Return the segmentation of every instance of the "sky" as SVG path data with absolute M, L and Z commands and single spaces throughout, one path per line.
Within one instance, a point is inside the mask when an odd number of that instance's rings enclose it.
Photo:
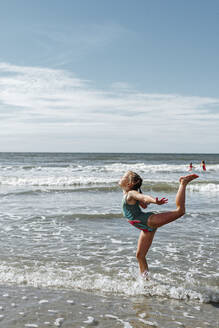
M 46 0 L 9 0 L 0 2 L 0 152 L 92 152 L 193 153 L 218 153 L 219 137 L 219 0 L 213 0 Z

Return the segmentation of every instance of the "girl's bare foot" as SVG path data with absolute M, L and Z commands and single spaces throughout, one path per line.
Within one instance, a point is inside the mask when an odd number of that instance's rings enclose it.
M 186 185 L 193 180 L 199 177 L 197 174 L 191 174 L 189 175 L 180 177 L 179 182 L 184 185 Z
M 142 279 L 145 280 L 150 280 L 149 275 L 149 273 L 146 269 L 141 275 Z

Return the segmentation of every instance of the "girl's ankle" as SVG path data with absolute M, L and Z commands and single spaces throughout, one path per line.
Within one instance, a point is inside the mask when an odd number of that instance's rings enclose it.
M 145 280 L 149 280 L 150 279 L 149 276 L 149 271 L 145 270 L 142 274 L 141 272 L 141 277 Z

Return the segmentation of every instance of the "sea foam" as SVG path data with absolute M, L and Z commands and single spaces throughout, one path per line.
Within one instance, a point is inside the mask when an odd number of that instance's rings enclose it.
M 136 273 L 135 277 L 129 274 L 129 276 L 121 274 L 113 277 L 105 274 L 93 274 L 90 272 L 86 272 L 83 267 L 69 270 L 65 269 L 57 268 L 57 262 L 43 267 L 26 270 L 23 268 L 17 268 L 16 266 L 0 265 L 0 279 L 2 283 L 15 283 L 19 285 L 25 285 L 37 287 L 58 288 L 62 288 L 71 290 L 75 289 L 87 291 L 94 291 L 102 294 L 106 294 L 110 293 L 129 296 L 144 295 L 150 297 L 158 296 L 161 297 L 167 297 L 171 299 L 186 300 L 195 300 L 202 303 L 215 302 L 219 302 L 219 291 L 207 286 L 205 288 L 201 288 L 192 284 L 189 287 L 188 282 L 184 285 L 177 285 L 176 280 L 174 286 L 172 282 L 165 281 L 165 283 L 156 279 L 156 276 L 151 275 L 149 281 L 145 282 Z M 47 302 L 47 300 L 40 300 L 39 304 Z

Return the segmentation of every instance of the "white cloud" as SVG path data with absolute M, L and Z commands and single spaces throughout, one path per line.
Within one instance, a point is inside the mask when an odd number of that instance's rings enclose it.
M 0 110 L 1 126 L 0 135 L 5 144 L 0 146 L 0 150 L 21 150 L 19 145 L 26 140 L 28 146 L 26 151 L 55 151 L 72 151 L 71 145 L 75 145 L 74 151 L 179 151 L 188 151 L 217 151 L 219 114 L 219 99 L 207 97 L 193 97 L 171 94 L 153 94 L 141 93 L 133 89 L 126 83 L 116 82 L 107 90 L 98 90 L 91 81 L 82 80 L 67 71 L 44 68 L 18 66 L 0 62 Z M 184 149 L 178 149 L 177 144 L 180 140 L 184 140 Z M 37 138 L 45 143 L 37 143 Z M 59 150 L 54 146 L 58 144 Z

